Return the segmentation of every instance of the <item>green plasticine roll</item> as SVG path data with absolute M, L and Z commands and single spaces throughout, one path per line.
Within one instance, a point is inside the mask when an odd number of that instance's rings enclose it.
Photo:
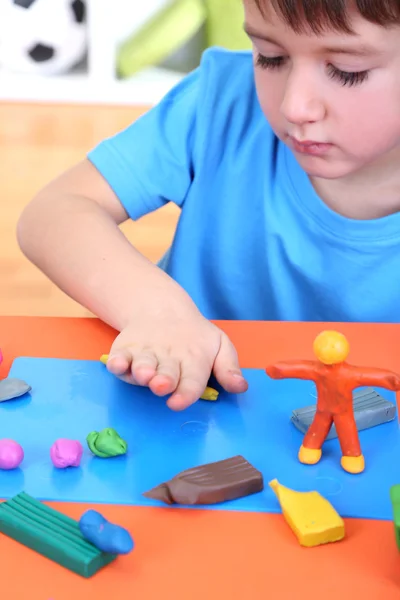
M 90 577 L 102 568 L 115 560 L 116 555 L 103 552 L 85 539 L 80 531 L 78 522 L 58 511 L 40 502 L 27 494 L 23 492 L 0 504 L 0 531 L 11 538 L 64 567 L 86 578 Z

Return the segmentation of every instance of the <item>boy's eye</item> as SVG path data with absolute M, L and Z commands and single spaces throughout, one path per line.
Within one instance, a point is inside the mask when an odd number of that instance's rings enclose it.
M 264 69 L 271 69 L 278 68 L 283 65 L 285 60 L 284 57 L 280 56 L 276 57 L 266 57 L 259 53 L 257 57 L 257 63 L 256 61 L 257 66 L 258 66 Z
M 369 71 L 349 72 L 343 71 L 338 69 L 332 65 L 328 65 L 328 73 L 331 78 L 340 82 L 344 86 L 348 85 L 349 86 L 359 85 L 368 79 Z
M 343 71 L 329 64 L 327 68 L 329 77 L 340 82 L 344 86 L 349 86 L 349 87 L 361 84 L 366 81 L 369 75 L 369 71 L 349 72 Z M 270 70 L 277 69 L 283 66 L 285 62 L 286 58 L 281 56 L 275 57 L 266 57 L 258 53 L 257 58 L 256 65 L 261 68 Z

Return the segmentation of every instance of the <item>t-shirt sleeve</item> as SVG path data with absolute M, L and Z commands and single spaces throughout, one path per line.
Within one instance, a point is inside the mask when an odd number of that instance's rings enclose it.
M 88 158 L 106 180 L 116 194 L 131 219 L 136 220 L 169 202 L 182 206 L 193 179 L 195 143 L 200 79 L 198 68 L 187 76 L 161 100 L 159 104 L 151 109 L 125 129 L 100 143 L 88 153 Z

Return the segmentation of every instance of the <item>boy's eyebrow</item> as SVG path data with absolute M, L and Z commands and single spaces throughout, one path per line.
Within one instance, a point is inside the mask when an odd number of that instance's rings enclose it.
M 362 44 L 358 47 L 334 46 L 329 46 L 321 48 L 321 51 L 330 54 L 343 54 L 362 57 L 382 54 L 383 52 L 377 48 L 367 44 Z M 281 47 L 281 44 L 272 38 L 261 32 L 256 31 L 246 24 L 244 24 L 244 32 L 251 38 L 261 40 Z
M 353 47 L 327 47 L 323 48 L 323 51 L 330 54 L 344 54 L 363 57 L 374 56 L 383 54 L 383 51 L 375 47 L 365 44 L 360 45 L 362 46 L 351 48 Z
M 248 37 L 266 41 L 275 45 L 280 45 L 278 42 L 268 36 L 267 36 L 261 32 L 257 32 L 256 30 L 252 29 L 249 25 L 245 23 L 243 27 L 244 30 Z

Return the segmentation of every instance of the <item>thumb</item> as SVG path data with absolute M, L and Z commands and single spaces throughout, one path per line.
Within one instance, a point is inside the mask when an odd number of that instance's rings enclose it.
M 248 388 L 248 384 L 243 375 L 240 368 L 237 351 L 231 341 L 225 333 L 222 333 L 221 338 L 221 343 L 219 351 L 214 362 L 213 372 L 217 380 L 226 391 L 230 393 L 238 393 L 245 392 Z

